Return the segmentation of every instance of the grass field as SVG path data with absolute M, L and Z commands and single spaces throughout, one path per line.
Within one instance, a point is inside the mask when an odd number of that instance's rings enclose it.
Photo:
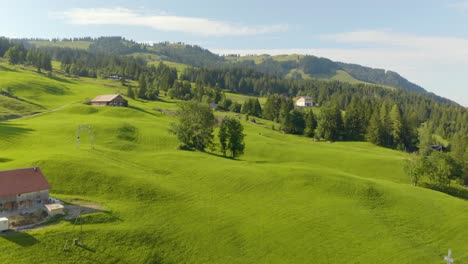
M 63 48 L 82 49 L 88 49 L 92 42 L 88 41 L 59 41 L 55 42 L 49 41 L 31 41 L 29 42 L 37 47 L 58 47 Z
M 83 78 L 75 79 L 58 76 L 53 79 L 29 70 L 4 66 L 8 69 L 0 68 L 0 87 L 12 87 L 14 94 L 50 110 L 63 106 L 60 110 L 33 117 L 0 123 L 0 169 L 40 166 L 51 184 L 53 196 L 71 202 L 75 199 L 89 200 L 103 205 L 106 211 L 84 216 L 84 247 L 69 246 L 67 251 L 62 251 L 66 242 L 78 237 L 80 228 L 71 221 L 61 221 L 45 228 L 0 238 L 1 259 L 5 263 L 399 263 L 441 263 L 448 248 L 452 248 L 456 263 L 468 263 L 468 231 L 466 227 L 468 202 L 432 190 L 411 186 L 401 167 L 407 154 L 359 142 L 326 143 L 273 131 L 266 120 L 254 125 L 243 120 L 246 137 L 246 153 L 238 160 L 222 158 L 217 151 L 204 153 L 178 150 L 176 137 L 168 133 L 169 124 L 174 118 L 153 108 L 176 109 L 175 101 L 166 100 L 155 102 L 129 100 L 130 108 L 112 108 L 87 106 L 77 103 L 102 93 L 113 93 L 120 88 L 115 82 Z M 88 124 L 93 127 L 95 148 L 91 150 L 88 138 L 82 133 L 80 149 L 76 149 L 75 139 L 77 125 Z M 228 95 L 240 101 L 240 96 Z
M 267 98 L 265 97 L 248 96 L 248 95 L 237 94 L 226 92 L 225 94 L 226 98 L 230 99 L 234 102 L 238 102 L 238 103 L 242 104 L 247 100 L 250 98 L 257 98 L 262 106 L 265 104 Z

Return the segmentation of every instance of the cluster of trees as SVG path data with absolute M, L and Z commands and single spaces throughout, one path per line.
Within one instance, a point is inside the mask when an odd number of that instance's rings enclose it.
M 65 72 L 76 76 L 96 78 L 98 77 L 103 78 L 116 74 L 131 79 L 138 80 L 141 73 L 147 69 L 146 62 L 140 58 L 135 58 L 127 56 L 121 56 L 102 54 L 94 54 L 87 51 L 67 48 L 53 47 L 41 48 L 41 50 L 48 52 L 52 57 L 53 59 L 61 62 L 61 67 Z
M 2 37 L 0 37 L 0 57 L 3 57 L 6 52 L 12 45 L 9 40 L 9 39 Z
M 95 54 L 123 55 L 125 55 L 137 52 L 146 52 L 147 46 L 143 44 L 137 43 L 131 40 L 126 40 L 125 38 L 118 36 L 112 37 L 101 37 L 92 40 L 92 44 L 89 46 L 88 51 Z
M 413 184 L 417 185 L 422 181 L 427 180 L 435 186 L 441 188 L 448 186 L 453 180 L 457 180 L 464 185 L 468 185 L 468 134 L 456 133 L 450 141 L 450 152 L 447 153 L 440 150 L 435 150 L 432 147 L 435 141 L 428 126 L 425 125 L 420 128 L 419 135 L 420 139 L 419 146 L 419 152 L 410 159 L 406 161 L 405 167 L 405 171 L 411 179 Z
M 229 151 L 231 157 L 234 158 L 239 156 L 243 154 L 245 147 L 243 129 L 243 127 L 239 120 L 231 117 L 225 117 L 221 123 L 219 131 L 218 136 L 220 142 L 221 150 L 225 157 Z
M 214 128 L 217 123 L 212 110 L 207 104 L 203 104 L 193 100 L 181 103 L 179 108 L 176 113 L 178 119 L 178 123 L 171 123 L 170 132 L 176 135 L 181 144 L 181 149 L 194 149 L 203 151 L 208 147 L 214 147 L 213 141 L 214 137 Z M 221 151 L 225 157 L 229 151 L 231 158 L 237 157 L 243 154 L 245 148 L 243 127 L 238 119 L 225 117 L 221 123 L 218 135 Z
M 243 104 L 241 108 L 241 113 L 246 114 L 250 116 L 262 117 L 262 109 L 259 100 L 256 98 L 248 98 Z
M 41 69 L 48 71 L 52 70 L 51 56 L 46 52 L 39 50 L 35 49 L 31 49 L 27 50 L 23 45 L 19 44 L 13 44 L 15 45 L 7 44 L 8 41 L 4 40 L 6 39 L 1 40 L 0 38 L 0 54 L 8 59 L 9 63 L 13 65 L 22 64 L 27 64 L 32 65 L 37 68 L 38 72 L 41 72 Z M 5 50 L 6 46 L 8 48 Z
M 52 71 L 52 68 L 51 57 L 48 53 L 38 50 L 29 50 L 27 53 L 26 58 L 27 62 L 31 63 L 34 67 L 36 67 L 38 72 L 41 72 L 41 68 L 47 71 Z
M 296 109 L 292 98 L 276 94 L 268 96 L 262 111 L 257 99 L 250 99 L 243 104 L 242 113 L 252 115 L 274 121 L 280 124 L 283 131 L 287 133 L 296 134 L 304 134 L 308 136 L 331 141 L 342 140 L 360 141 L 366 140 L 377 145 L 406 150 L 414 150 L 417 142 L 417 129 L 419 125 L 418 121 L 414 113 L 408 117 L 402 115 L 399 107 L 395 104 L 391 106 L 385 103 L 379 104 L 372 104 L 363 99 L 357 97 L 353 97 L 352 102 L 342 111 L 338 105 L 329 105 L 321 108 L 320 116 L 316 116 L 312 110 Z
M 402 90 L 393 90 L 374 85 L 344 83 L 335 81 L 313 80 L 296 80 L 280 78 L 278 76 L 265 74 L 251 68 L 223 67 L 214 69 L 208 68 L 189 68 L 182 73 L 181 78 L 192 82 L 195 81 L 209 87 L 217 86 L 224 90 L 237 93 L 268 96 L 274 94 L 286 95 L 290 97 L 304 95 L 310 96 L 320 105 L 336 107 L 345 112 L 350 112 L 348 123 L 356 126 L 352 132 L 347 135 L 347 139 L 354 140 L 362 140 L 368 138 L 379 145 L 410 149 L 414 145 L 415 129 L 422 123 L 430 121 L 432 132 L 440 135 L 445 138 L 450 138 L 457 132 L 468 132 L 468 111 L 462 107 L 432 94 L 410 92 Z M 367 135 L 367 130 L 372 117 L 372 125 L 378 127 L 380 132 L 375 135 Z M 390 118 L 401 119 L 401 129 L 395 125 L 392 132 L 390 128 Z M 398 108 L 391 111 L 395 104 Z M 279 111 L 275 114 L 278 119 Z M 264 116 L 270 120 L 269 115 Z M 265 108 L 271 108 L 266 104 Z M 400 122 L 392 122 L 396 125 Z M 353 123 L 351 117 L 355 118 Z
M 191 65 L 197 67 L 212 66 L 217 65 L 223 62 L 224 58 L 212 53 L 208 50 L 196 45 L 190 45 L 179 42 L 180 43 L 159 42 L 161 43 L 154 43 L 152 46 L 148 48 L 148 52 L 156 54 L 165 57 L 170 61 Z
M 157 67 L 153 65 L 141 73 L 139 79 L 139 87 L 137 95 L 140 99 L 156 100 L 159 95 L 160 90 L 166 92 L 170 91 L 170 87 L 184 88 L 184 84 L 179 84 L 179 81 L 177 81 L 177 72 L 175 69 L 171 68 L 161 62 Z M 134 93 L 131 87 L 129 86 L 127 95 L 132 98 Z

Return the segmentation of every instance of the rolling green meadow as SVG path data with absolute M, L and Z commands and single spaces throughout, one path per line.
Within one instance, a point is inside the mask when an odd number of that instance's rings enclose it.
M 179 150 L 177 138 L 168 132 L 169 124 L 175 121 L 173 116 L 157 109 L 176 110 L 178 102 L 166 98 L 153 102 L 129 99 L 130 108 L 95 107 L 82 104 L 86 99 L 101 94 L 126 92 L 119 82 L 95 79 L 66 77 L 55 71 L 51 78 L 27 68 L 13 67 L 0 62 L 0 88 L 10 88 L 15 96 L 24 99 L 15 108 L 11 98 L 0 96 L 0 115 L 20 116 L 41 113 L 34 116 L 0 122 L 0 170 L 39 166 L 52 186 L 51 195 L 70 203 L 79 199 L 103 205 L 104 211 L 83 216 L 84 246 L 73 246 L 71 241 L 79 236 L 80 227 L 72 221 L 59 220 L 38 229 L 7 236 L 0 236 L 0 260 L 4 263 L 396 263 L 443 263 L 443 257 L 451 247 L 456 263 L 468 263 L 468 201 L 427 189 L 413 186 L 403 172 L 403 161 L 408 158 L 407 154 L 361 142 L 315 142 L 308 138 L 284 134 L 271 128 L 272 122 L 260 119 L 256 124 L 242 120 L 246 136 L 245 154 L 236 160 L 225 158 L 217 151 L 200 152 Z M 92 125 L 95 149 L 91 148 L 88 135 L 83 131 L 79 148 L 76 143 L 78 125 Z M 62 249 L 68 240 L 67 250 Z

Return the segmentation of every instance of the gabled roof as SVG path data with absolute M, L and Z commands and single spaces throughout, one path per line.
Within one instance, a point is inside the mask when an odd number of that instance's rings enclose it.
M 119 94 L 111 94 L 109 95 L 100 95 L 94 98 L 91 102 L 109 102 L 120 96 Z
M 50 186 L 39 168 L 35 167 L 36 168 L 29 168 L 10 170 L 4 171 L 0 171 L 0 197 L 12 196 L 19 194 L 32 192 L 46 190 L 50 189 Z
M 297 99 L 303 98 L 309 100 L 313 99 L 311 98 L 313 97 L 305 96 L 299 96 Z

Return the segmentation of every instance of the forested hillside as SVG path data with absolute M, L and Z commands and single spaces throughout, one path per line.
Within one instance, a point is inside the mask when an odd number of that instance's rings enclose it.
M 84 38 L 62 39 L 47 40 L 43 39 L 23 39 L 14 41 L 25 45 L 43 48 L 48 47 L 80 49 L 96 54 L 119 55 L 128 55 L 145 53 L 154 55 L 156 60 L 180 63 L 198 67 L 228 67 L 234 65 L 238 67 L 248 67 L 268 74 L 295 79 L 303 79 L 314 78 L 336 80 L 355 83 L 360 82 L 381 85 L 411 91 L 425 93 L 423 88 L 409 81 L 395 72 L 389 70 L 375 69 L 358 65 L 332 61 L 328 59 L 311 56 L 297 55 L 279 56 L 259 55 L 251 56 L 225 55 L 221 56 L 213 53 L 208 50 L 196 45 L 189 45 L 182 43 L 175 43 L 163 42 L 151 44 L 143 44 L 120 37 L 104 37 L 94 38 L 86 37 Z M 347 77 L 343 78 L 339 74 L 346 73 Z

